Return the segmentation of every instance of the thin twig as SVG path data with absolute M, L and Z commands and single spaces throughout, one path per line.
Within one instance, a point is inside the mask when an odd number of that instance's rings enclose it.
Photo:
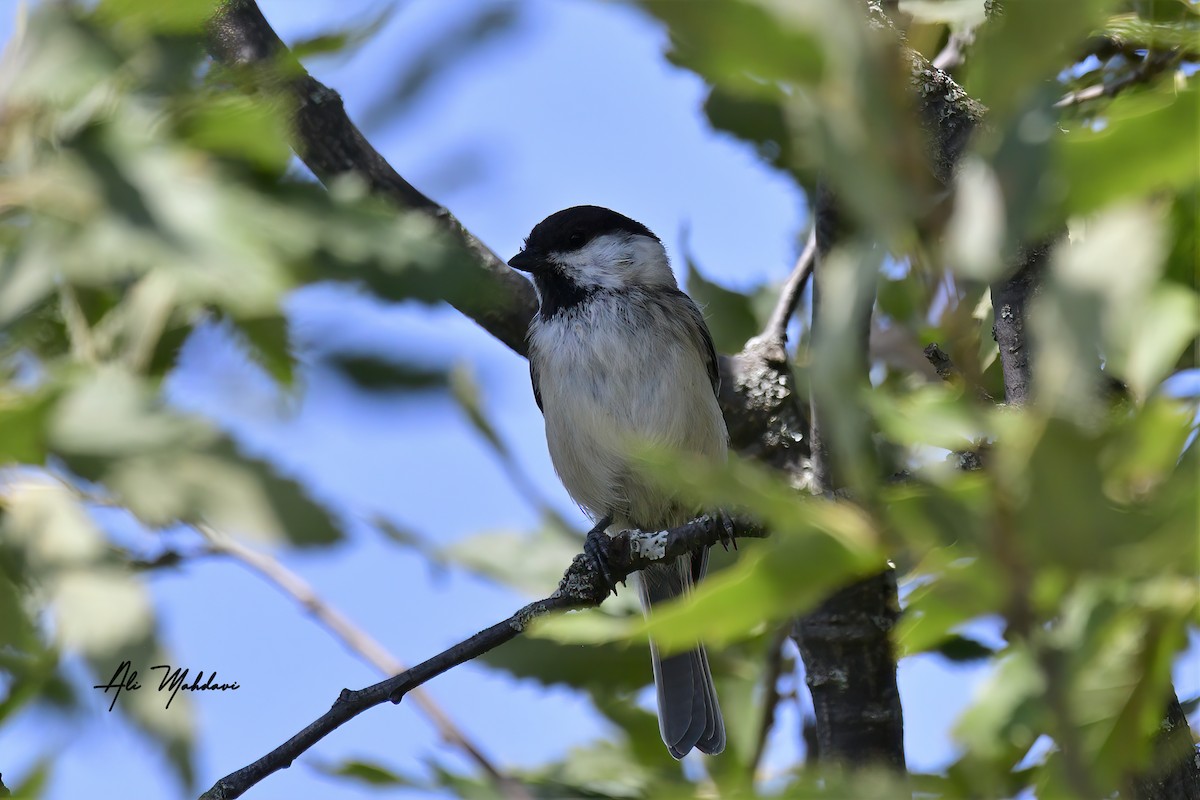
M 767 660 L 764 678 L 763 714 L 758 731 L 754 752 L 749 765 L 749 773 L 752 779 L 758 772 L 770 733 L 775 724 L 777 707 L 780 701 L 778 683 L 783 671 L 784 657 L 784 645 L 789 637 L 790 631 L 788 625 L 783 625 L 776 630 L 767 654 Z
M 1182 51 L 1178 48 L 1160 53 L 1147 55 L 1138 67 L 1126 75 L 1109 82 L 1103 82 L 1068 93 L 1054 104 L 1055 108 L 1064 108 L 1085 103 L 1091 100 L 1114 97 L 1122 91 L 1135 85 L 1149 82 L 1152 78 L 1167 70 L 1181 59 Z
M 816 228 L 814 224 L 803 250 L 782 290 L 763 332 L 764 337 L 769 336 L 785 342 L 788 325 L 799 304 L 800 299 L 811 275 L 816 255 Z
M 960 370 L 956 367 L 948 353 L 941 349 L 937 343 L 931 343 L 924 348 L 923 352 L 926 358 L 934 368 L 940 378 L 948 383 L 960 384 L 966 381 L 965 377 Z M 995 403 L 994 398 L 981 386 L 976 385 L 975 390 L 976 395 L 982 400 L 989 403 Z
M 397 703 L 427 681 L 512 639 L 524 631 L 533 620 L 552 612 L 598 606 L 609 594 L 590 558 L 581 554 L 574 559 L 552 596 L 528 604 L 511 616 L 408 670 L 361 690 L 343 690 L 330 709 L 295 735 L 263 757 L 219 780 L 201 796 L 201 800 L 233 800 L 276 771 L 289 767 L 295 759 L 340 726 L 368 709 L 388 701 Z M 742 520 L 704 515 L 677 528 L 656 532 L 625 532 L 612 539 L 607 565 L 610 574 L 616 582 L 654 562 L 672 561 L 681 555 L 734 538 L 766 536 L 763 529 Z
M 951 73 L 966 62 L 966 51 L 975 43 L 976 31 L 974 25 L 963 29 L 951 32 L 944 47 L 931 61 L 932 66 L 947 73 Z
M 210 543 L 211 551 L 231 557 L 269 581 L 294 600 L 346 647 L 385 675 L 397 675 L 407 668 L 381 644 L 347 617 L 318 595 L 308 583 L 270 555 L 253 549 L 207 525 L 196 525 L 196 530 Z M 425 691 L 419 688 L 412 691 L 412 698 L 417 707 L 434 726 L 445 741 L 461 750 L 483 770 L 504 796 L 513 800 L 526 800 L 532 797 L 524 786 L 500 770 Z

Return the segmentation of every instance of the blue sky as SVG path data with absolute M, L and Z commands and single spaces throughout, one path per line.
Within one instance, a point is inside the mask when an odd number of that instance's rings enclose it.
M 705 90 L 697 78 L 664 62 L 664 32 L 629 7 L 600 2 L 532 0 L 519 4 L 517 24 L 443 73 L 399 115 L 379 113 L 393 85 L 423 48 L 481 7 L 483 0 L 408 0 L 368 44 L 351 57 L 309 63 L 315 75 L 338 91 L 373 143 L 408 180 L 445 205 L 503 258 L 513 254 L 534 223 L 555 210 L 583 202 L 609 206 L 640 220 L 661 236 L 680 264 L 682 230 L 690 229 L 690 247 L 705 275 L 737 288 L 785 278 L 807 225 L 804 198 L 789 181 L 761 166 L 750 148 L 709 130 L 699 107 Z M 220 330 L 207 330 L 190 343 L 167 391 L 177 404 L 214 416 L 252 450 L 267 454 L 352 522 L 346 545 L 312 554 L 282 554 L 286 563 L 405 662 L 415 663 L 510 613 L 524 598 L 458 572 L 432 572 L 422 558 L 382 539 L 367 522 L 380 515 L 439 544 L 485 530 L 529 530 L 538 520 L 452 402 L 436 396 L 368 397 L 320 366 L 308 368 L 303 402 L 285 415 L 267 378 L 240 356 Z M 233 563 L 210 559 L 152 579 L 165 636 L 181 666 L 210 670 L 242 684 L 239 691 L 195 698 L 202 786 L 268 751 L 324 711 L 341 688 L 368 685 L 378 677 L 262 580 Z M 466 364 L 483 386 L 485 408 L 541 490 L 569 520 L 584 522 L 552 473 L 525 363 L 452 309 L 380 305 L 349 292 L 318 288 L 300 292 L 289 301 L 294 337 L 309 353 L 357 343 L 441 365 Z M 98 694 L 84 698 L 97 713 L 67 719 L 31 712 L 0 732 L 0 769 L 11 786 L 40 755 L 58 754 L 50 798 L 105 796 L 169 797 L 179 794 L 163 765 Z M 500 764 L 535 765 L 606 732 L 583 699 L 563 689 L 546 690 L 469 664 L 437 679 L 427 687 L 455 720 Z M 377 797 L 379 793 L 327 781 L 305 763 L 364 757 L 416 772 L 432 754 L 467 767 L 410 706 L 376 708 L 343 727 L 294 765 L 253 789 L 254 798 Z M 951 758 L 948 727 L 986 674 L 982 668 L 945 667 L 932 658 L 913 658 L 899 667 L 910 766 L 932 770 Z M 369 17 L 381 4 L 372 0 L 263 0 L 259 5 L 286 42 Z M 794 761 L 799 725 L 794 711 L 784 716 L 770 761 L 783 767 Z M 1177 675 L 1181 696 L 1200 692 L 1195 663 Z M 122 514 L 108 514 L 104 522 L 131 538 L 144 535 Z M 11 34 L 11 6 L 3 5 L 0 39 Z

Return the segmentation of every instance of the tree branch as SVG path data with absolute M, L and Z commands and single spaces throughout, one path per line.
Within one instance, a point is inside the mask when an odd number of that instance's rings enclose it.
M 1050 252 L 1050 244 L 1042 243 L 1022 252 L 1016 272 L 991 287 L 994 314 L 993 335 L 998 345 L 1005 390 L 1005 403 L 1014 406 L 1024 405 L 1030 400 L 1032 372 L 1025 331 L 1028 306 L 1037 289 Z
M 300 159 L 325 183 L 344 175 L 355 175 L 366 183 L 372 193 L 394 202 L 398 207 L 429 214 L 476 257 L 476 265 L 497 289 L 474 301 L 461 303 L 456 307 L 509 347 L 524 356 L 526 329 L 538 305 L 532 284 L 510 269 L 495 253 L 461 225 L 449 211 L 419 191 L 395 171 L 371 145 L 347 115 L 340 95 L 308 74 L 281 41 L 253 0 L 225 0 L 209 27 L 208 47 L 213 59 L 228 67 L 253 74 L 256 84 L 281 89 L 293 100 L 294 147 Z
M 798 306 L 801 297 L 812 273 L 816 255 L 816 232 L 815 227 L 810 232 L 804 248 L 783 288 L 761 335 L 765 337 L 775 337 L 784 343 L 787 338 L 787 327 Z
M 1132 781 L 1131 793 L 1135 800 L 1200 800 L 1200 757 L 1186 718 L 1175 691 L 1171 687 L 1167 701 L 1167 712 L 1155 740 L 1153 764 Z
M 1156 76 L 1166 71 L 1182 59 L 1183 53 L 1179 47 L 1168 51 L 1148 54 L 1137 67 L 1125 75 L 1109 82 L 1103 82 L 1066 94 L 1055 103 L 1054 107 L 1060 109 L 1082 104 L 1091 100 L 1103 98 L 1110 98 L 1135 85 L 1148 83 Z
M 356 691 L 343 690 L 330 709 L 295 735 L 263 757 L 219 780 L 201 796 L 201 800 L 233 800 L 276 771 L 289 767 L 295 759 L 341 725 L 367 710 L 388 701 L 398 703 L 408 694 L 438 675 L 497 647 L 524 632 L 532 621 L 549 613 L 599 605 L 609 595 L 601 577 L 587 557 L 581 554 L 575 557 L 553 595 L 524 606 L 510 617 L 482 631 L 420 664 L 374 685 Z M 680 556 L 730 539 L 763 537 L 767 533 L 761 528 L 742 520 L 704 515 L 674 529 L 655 532 L 625 532 L 613 538 L 607 568 L 617 582 L 652 563 L 669 562 Z
M 309 584 L 270 555 L 253 549 L 207 525 L 196 525 L 196 530 L 208 541 L 210 552 L 231 557 L 267 580 L 295 601 L 348 649 L 386 675 L 397 675 L 407 668 L 381 644 L 317 594 Z M 437 730 L 444 741 L 458 748 L 484 772 L 503 796 L 515 800 L 532 800 L 532 795 L 521 783 L 503 773 L 453 721 L 428 693 L 419 688 L 412 691 L 412 699 L 418 708 Z
M 959 30 L 955 30 L 951 32 L 945 45 L 931 61 L 931 66 L 946 73 L 952 73 L 966 62 L 966 51 L 975 44 L 976 30 L 973 25 Z
M 926 358 L 934 368 L 940 378 L 948 383 L 960 385 L 966 381 L 965 377 L 955 365 L 949 354 L 942 350 L 937 343 L 931 343 L 924 348 L 923 352 Z M 995 403 L 994 399 L 986 392 L 982 386 L 976 385 L 974 389 L 978 398 L 988 403 Z
M 809 759 L 848 765 L 881 764 L 904 770 L 903 715 L 896 680 L 896 657 L 890 634 L 900 615 L 894 568 L 884 572 L 838 591 L 809 613 L 795 621 L 792 634 L 802 654 L 816 719 L 816 749 Z M 822 335 L 822 271 L 828 254 L 846 234 L 834 193 L 823 183 L 818 188 L 815 207 L 816 263 L 813 278 L 813 319 L 814 341 Z M 829 398 L 813 387 L 810 439 L 813 456 L 813 485 L 819 493 L 831 493 L 842 487 L 843 466 L 833 457 L 839 448 L 828 447 L 822 425 L 827 416 Z M 858 317 L 860 352 L 856 353 L 855 371 L 862 382 L 867 380 L 867 341 L 875 291 L 860 291 L 853 313 Z

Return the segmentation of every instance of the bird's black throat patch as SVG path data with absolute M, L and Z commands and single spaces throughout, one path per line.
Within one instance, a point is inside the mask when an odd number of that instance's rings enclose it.
M 534 273 L 534 280 L 540 299 L 539 316 L 544 320 L 549 320 L 559 314 L 571 310 L 584 302 L 598 291 L 598 287 L 583 287 L 554 266 Z

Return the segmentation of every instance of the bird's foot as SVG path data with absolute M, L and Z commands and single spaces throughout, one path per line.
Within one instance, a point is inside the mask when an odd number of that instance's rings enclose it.
M 737 551 L 736 532 L 736 526 L 733 517 L 726 511 L 722 509 L 712 513 L 712 517 L 717 530 L 718 540 L 724 549 L 728 551 L 732 545 L 733 550 Z
M 609 592 L 616 594 L 616 583 L 609 568 L 612 545 L 612 541 L 606 531 L 611 522 L 611 517 L 605 516 L 587 533 L 584 545 L 584 553 L 592 563 L 594 573 L 599 577 L 602 586 Z

